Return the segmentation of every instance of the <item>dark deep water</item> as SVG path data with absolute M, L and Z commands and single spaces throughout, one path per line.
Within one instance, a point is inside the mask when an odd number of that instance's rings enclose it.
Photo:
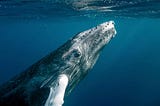
M 46 4 L 42 2 L 30 2 L 26 0 L 21 3 L 17 0 L 11 1 L 0 1 L 0 75 L 0 85 L 15 75 L 21 72 L 40 59 L 61 45 L 70 38 L 77 33 L 92 27 L 105 21 L 114 20 L 116 25 L 117 35 L 104 49 L 97 63 L 88 75 L 75 89 L 69 96 L 65 98 L 65 102 L 64 106 L 160 106 L 160 55 L 160 4 L 158 0 L 148 0 L 148 3 L 143 0 L 138 0 L 133 2 L 129 1 L 123 2 L 120 0 L 117 1 L 113 0 L 109 5 L 109 1 L 101 4 L 102 0 L 92 2 L 89 0 L 89 4 L 87 7 L 70 2 L 60 3 L 54 3 L 46 2 Z M 109 11 L 101 12 L 99 7 L 115 6 L 109 9 L 113 10 L 113 12 Z M 65 8 L 60 8 L 62 6 Z

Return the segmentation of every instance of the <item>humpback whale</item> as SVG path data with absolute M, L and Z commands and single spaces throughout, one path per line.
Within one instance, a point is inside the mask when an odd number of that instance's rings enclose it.
M 23 72 L 19 74 L 7 82 L 0 86 L 0 106 L 62 106 L 64 102 L 64 97 L 69 94 L 78 83 L 85 77 L 96 62 L 98 58 L 100 53 L 106 44 L 115 36 L 116 32 L 113 21 L 108 21 L 94 27 L 85 31 L 79 33 L 69 40 L 64 44 L 57 49 L 41 59 Z

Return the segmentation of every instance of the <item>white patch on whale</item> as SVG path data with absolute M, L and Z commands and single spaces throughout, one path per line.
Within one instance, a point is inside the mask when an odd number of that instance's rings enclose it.
M 63 74 L 62 74 L 60 75 L 59 76 L 57 81 L 57 85 L 54 87 L 50 87 L 50 91 L 49 95 L 45 104 L 45 106 L 62 106 L 63 102 L 64 104 L 64 99 L 63 101 L 64 97 L 66 88 L 68 84 L 68 79 L 67 75 Z

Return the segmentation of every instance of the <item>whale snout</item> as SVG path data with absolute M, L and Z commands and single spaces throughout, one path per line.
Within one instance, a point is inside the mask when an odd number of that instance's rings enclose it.
M 100 29 L 101 29 L 101 33 L 105 35 L 106 37 L 110 36 L 111 37 L 115 37 L 116 33 L 117 33 L 115 29 L 115 25 L 114 21 L 108 21 L 110 22 L 106 22 L 99 25 Z M 106 33 L 107 33 L 107 34 L 106 35 Z M 109 33 L 110 33 L 110 34 L 109 35 Z
M 100 24 L 100 27 L 102 27 L 102 31 L 104 32 L 108 31 L 106 30 L 114 29 L 114 25 L 115 25 L 114 21 L 110 21 L 108 22 L 107 22 Z

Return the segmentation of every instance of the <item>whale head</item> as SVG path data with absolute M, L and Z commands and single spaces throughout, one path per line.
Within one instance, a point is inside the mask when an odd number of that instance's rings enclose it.
M 81 58 L 83 58 L 84 63 L 88 66 L 85 68 L 92 68 L 92 67 L 97 59 L 97 56 L 98 58 L 100 52 L 104 47 L 111 39 L 112 38 L 115 36 L 116 32 L 115 28 L 114 27 L 114 21 L 108 21 L 110 22 L 106 22 L 99 25 L 86 31 L 82 32 L 75 37 L 74 37 L 73 41 L 75 41 L 72 47 L 73 47 L 74 50 L 77 51 L 76 57 L 81 56 Z
M 108 42 L 115 36 L 116 32 L 113 21 L 108 21 L 110 22 L 106 22 L 99 25 L 90 29 L 80 33 L 75 36 L 65 44 L 63 46 L 65 49 L 62 56 L 64 62 L 65 62 L 67 69 L 66 67 L 64 72 L 62 73 L 68 75 L 70 83 L 69 84 L 69 89 L 72 89 L 76 84 L 78 82 L 88 73 L 88 70 L 92 68 L 98 58 L 101 51 Z
M 115 28 L 114 27 L 114 23 L 113 21 L 109 21 L 101 24 L 95 27 L 85 31 L 78 34 L 68 41 L 58 49 L 55 53 L 56 58 L 54 58 L 54 61 L 52 65 L 51 66 L 54 64 L 55 67 L 52 69 L 57 69 L 57 73 L 58 71 L 56 82 L 53 77 L 50 79 L 46 80 L 47 82 L 50 80 L 50 93 L 47 100 L 45 104 L 47 106 L 52 104 L 57 106 L 61 106 L 63 103 L 63 99 L 66 93 L 69 94 L 75 86 L 81 80 L 86 76 L 88 72 L 93 66 L 98 58 L 101 51 L 108 42 L 115 36 L 116 32 Z M 50 57 L 48 58 L 51 60 L 52 60 Z M 46 84 L 45 82 L 43 85 Z M 51 57 L 53 56 L 51 55 L 50 55 Z

